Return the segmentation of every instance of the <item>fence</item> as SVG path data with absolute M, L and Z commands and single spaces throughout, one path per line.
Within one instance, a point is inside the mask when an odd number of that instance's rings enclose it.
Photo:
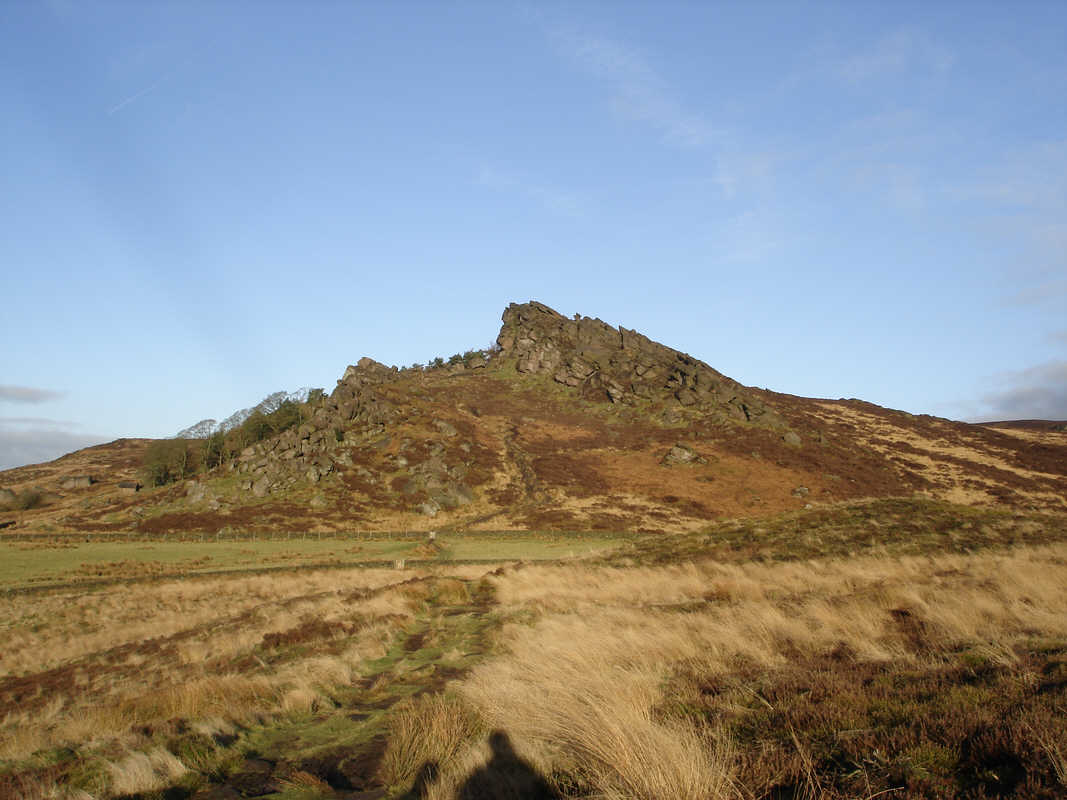
M 330 541 L 349 542 L 379 540 L 401 540 L 422 541 L 427 539 L 427 532 L 396 531 L 386 532 L 318 532 L 312 531 L 264 532 L 225 529 L 214 532 L 187 532 L 147 533 L 136 531 L 78 532 L 64 533 L 15 531 L 8 533 L 0 532 L 0 543 L 17 542 L 51 543 L 56 545 L 85 543 L 184 542 L 220 543 L 226 542 L 297 541 Z

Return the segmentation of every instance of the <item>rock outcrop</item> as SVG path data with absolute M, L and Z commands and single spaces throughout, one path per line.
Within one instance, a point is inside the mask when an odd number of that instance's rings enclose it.
M 578 316 L 571 320 L 537 301 L 523 304 L 511 304 L 502 316 L 503 326 L 497 340 L 503 357 L 513 359 L 518 372 L 549 375 L 558 383 L 578 389 L 585 399 L 626 404 L 672 400 L 681 406 L 742 423 L 752 423 L 773 427 L 785 427 L 781 417 L 740 385 L 695 358 L 655 342 L 632 330 L 613 327 L 598 319 Z
M 707 459 L 700 455 L 690 447 L 684 444 L 678 443 L 671 447 L 661 460 L 660 463 L 665 466 L 677 466 L 707 464 Z
M 348 366 L 331 395 L 317 400 L 311 419 L 296 427 L 244 449 L 229 469 L 249 477 L 242 485 L 255 496 L 263 497 L 277 490 L 291 487 L 300 482 L 317 483 L 341 465 L 351 465 L 350 456 L 342 448 L 382 434 L 387 424 L 397 415 L 393 404 L 378 393 L 378 387 L 397 378 L 399 371 L 366 357 L 355 364 Z

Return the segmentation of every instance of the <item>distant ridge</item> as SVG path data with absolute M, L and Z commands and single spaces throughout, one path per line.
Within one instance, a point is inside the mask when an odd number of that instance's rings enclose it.
M 238 410 L 221 422 L 211 419 L 205 419 L 179 431 L 173 438 L 206 438 L 218 432 L 224 433 L 239 426 L 255 412 L 266 414 L 273 412 L 286 402 L 306 402 L 310 393 L 313 389 L 309 387 L 303 387 L 291 392 L 280 391 L 270 394 L 255 406 Z

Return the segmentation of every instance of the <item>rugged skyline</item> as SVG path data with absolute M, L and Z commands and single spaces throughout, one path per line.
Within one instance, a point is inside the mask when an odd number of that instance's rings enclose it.
M 816 400 L 744 386 L 702 361 L 627 328 L 586 316 L 566 317 L 542 303 L 530 302 L 505 308 L 495 347 L 427 368 L 396 369 L 365 357 L 347 368 L 331 393 L 313 392 L 305 403 L 283 405 L 210 440 L 124 440 L 87 449 L 47 464 L 0 472 L 11 531 L 131 532 L 202 536 L 224 530 L 342 532 L 357 530 L 697 530 L 715 520 L 770 514 L 875 497 L 923 497 L 956 503 L 1063 512 L 1067 495 L 1067 434 L 1061 424 L 1011 424 L 998 429 L 894 411 L 858 400 Z
M 538 298 L 565 313 L 589 312 L 684 350 L 741 382 L 805 396 L 858 397 L 888 407 L 958 419 L 1067 418 L 1067 229 L 1066 55 L 1067 11 L 1059 4 L 967 7 L 899 4 L 723 7 L 710 4 L 422 5 L 71 4 L 58 1 L 0 7 L 5 187 L 0 290 L 10 301 L 0 324 L 0 466 L 43 460 L 84 444 L 124 436 L 166 436 L 197 420 L 245 407 L 272 392 L 304 385 L 332 388 L 343 366 L 365 355 L 401 366 L 484 346 L 503 305 Z

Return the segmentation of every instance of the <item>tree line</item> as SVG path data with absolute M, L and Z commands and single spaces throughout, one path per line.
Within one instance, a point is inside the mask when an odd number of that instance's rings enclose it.
M 241 424 L 226 432 L 217 432 L 204 439 L 177 438 L 155 441 L 148 447 L 143 461 L 142 474 L 144 483 L 149 486 L 162 486 L 214 468 L 235 457 L 245 448 L 308 421 L 325 394 L 322 389 L 314 389 L 305 404 L 286 400 L 274 411 L 267 413 L 256 410 Z

